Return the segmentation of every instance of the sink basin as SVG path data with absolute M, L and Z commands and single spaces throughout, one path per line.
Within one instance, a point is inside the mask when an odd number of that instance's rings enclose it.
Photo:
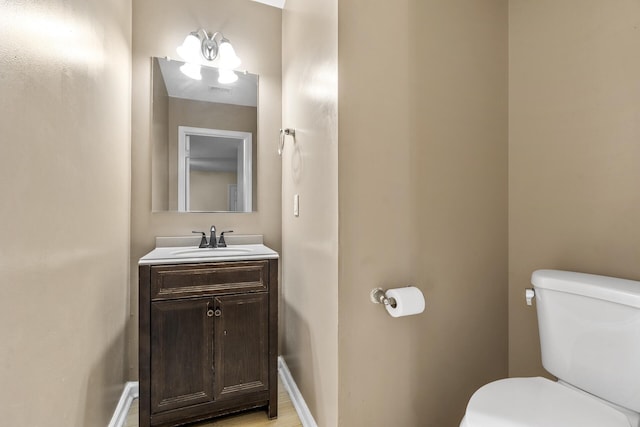
M 242 248 L 232 248 L 226 247 L 224 248 L 200 248 L 192 249 L 194 248 L 176 250 L 171 252 L 171 255 L 178 257 L 206 257 L 229 256 L 248 254 L 252 252 L 252 249 Z

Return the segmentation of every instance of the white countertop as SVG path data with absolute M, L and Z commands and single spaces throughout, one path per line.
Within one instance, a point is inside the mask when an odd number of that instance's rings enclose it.
M 197 246 L 173 246 L 157 247 L 139 260 L 139 265 L 161 264 L 198 263 L 207 262 L 230 261 L 238 261 L 262 259 L 279 259 L 278 253 L 262 244 L 239 244 L 237 245 L 229 245 L 224 248 L 200 248 Z

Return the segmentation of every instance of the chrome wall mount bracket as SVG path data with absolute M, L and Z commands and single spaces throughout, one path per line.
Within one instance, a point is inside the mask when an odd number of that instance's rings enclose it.
M 394 308 L 397 306 L 396 300 L 393 298 L 388 298 L 385 291 L 381 288 L 376 288 L 371 290 L 370 295 L 370 300 L 374 303 L 379 304 L 388 305 Z

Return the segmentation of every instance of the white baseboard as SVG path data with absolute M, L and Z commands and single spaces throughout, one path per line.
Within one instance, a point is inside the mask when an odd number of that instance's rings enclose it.
M 133 400 L 139 397 L 139 382 L 126 382 L 124 389 L 108 427 L 123 427 L 130 407 Z
M 278 369 L 279 375 L 288 393 L 300 419 L 303 427 L 318 427 L 286 364 L 283 358 L 279 355 L 278 360 Z M 139 397 L 139 386 L 138 382 L 127 382 L 108 427 L 123 427 L 130 407 L 133 400 Z
M 287 392 L 290 396 L 292 402 L 301 421 L 303 427 L 317 427 L 317 424 L 312 415 L 286 364 L 282 356 L 278 356 L 278 372 Z

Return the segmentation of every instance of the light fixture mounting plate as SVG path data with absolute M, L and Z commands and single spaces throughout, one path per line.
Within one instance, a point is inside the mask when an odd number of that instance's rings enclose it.
M 213 61 L 217 57 L 218 53 L 218 45 L 213 38 L 207 38 L 202 39 L 201 47 L 201 51 L 204 58 L 209 61 Z

